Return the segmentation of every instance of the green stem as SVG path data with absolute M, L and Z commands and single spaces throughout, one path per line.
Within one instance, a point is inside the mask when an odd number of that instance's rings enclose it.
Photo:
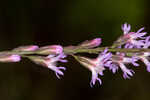
M 132 53 L 146 52 L 150 52 L 150 49 L 142 49 L 144 48 L 140 49 L 133 49 L 119 48 L 114 48 L 103 47 L 99 47 L 97 48 L 90 49 L 84 48 L 80 48 L 72 49 L 64 48 L 64 53 L 67 54 L 72 55 L 70 54 L 83 53 L 88 53 L 97 54 L 102 51 L 103 51 L 107 48 L 109 50 L 107 51 L 113 52 L 117 52 Z M 32 54 L 42 55 L 37 53 L 39 52 L 34 51 L 30 52 L 32 51 L 29 52 L 25 51 L 27 52 L 22 51 L 24 52 L 20 51 L 2 51 L 4 52 L 0 52 L 0 56 L 2 54 L 8 53 L 6 54 L 11 54 L 26 55 L 34 55 Z
M 95 53 L 96 54 L 100 52 L 105 50 L 107 47 L 99 47 L 101 48 L 87 49 L 82 48 L 84 49 L 78 49 L 70 50 L 64 49 L 64 51 L 66 54 L 70 54 L 83 53 Z M 146 52 L 150 52 L 150 49 L 134 49 L 136 48 L 132 49 L 120 48 L 108 48 L 108 51 L 113 52 L 120 52 L 129 53 L 133 53 Z

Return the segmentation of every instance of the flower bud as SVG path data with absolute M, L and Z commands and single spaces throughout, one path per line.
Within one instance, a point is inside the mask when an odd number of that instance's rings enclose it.
M 21 59 L 22 58 L 18 55 L 14 54 L 4 54 L 0 55 L 0 62 L 19 62 Z
M 38 49 L 37 52 L 39 54 L 47 55 L 52 54 L 59 54 L 63 52 L 63 47 L 59 45 L 51 45 L 49 46 L 45 46 Z
M 36 45 L 29 45 L 27 46 L 21 46 L 12 50 L 16 51 L 34 51 L 38 49 L 39 47 Z
M 101 38 L 96 38 L 92 40 L 89 40 L 85 41 L 79 45 L 79 47 L 86 48 L 93 48 L 99 46 L 101 43 Z

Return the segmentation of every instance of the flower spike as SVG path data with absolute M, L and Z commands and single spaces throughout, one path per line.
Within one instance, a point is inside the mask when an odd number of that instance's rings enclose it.
M 66 57 L 68 56 L 72 56 L 81 64 L 91 72 L 91 76 L 90 85 L 92 88 L 96 83 L 96 82 L 101 85 L 102 81 L 100 77 L 104 75 L 104 70 L 110 70 L 114 75 L 119 69 L 122 71 L 122 75 L 124 79 L 129 79 L 136 73 L 131 69 L 127 66 L 131 64 L 136 67 L 139 66 L 139 62 L 138 64 L 137 61 L 141 61 L 145 64 L 146 68 L 147 71 L 150 72 L 150 35 L 147 34 L 147 32 L 143 32 L 144 28 L 144 27 L 141 28 L 135 32 L 131 32 L 131 25 L 126 23 L 121 26 L 121 27 L 123 35 L 120 36 L 111 46 L 99 47 L 99 46 L 102 42 L 102 38 L 95 38 L 91 40 L 87 40 L 76 45 L 76 46 L 72 45 L 64 47 L 60 45 L 49 45 L 40 47 L 36 45 L 18 46 L 20 47 L 11 50 L 5 51 L 0 52 L 0 62 L 18 62 L 21 60 L 21 56 L 29 59 L 36 63 L 53 71 L 58 79 L 60 79 L 64 74 L 65 69 L 66 71 L 66 67 L 59 66 L 58 64 L 59 62 L 63 63 L 67 62 Z M 97 55 L 97 57 L 96 58 L 92 58 L 83 56 L 80 55 L 84 54 Z

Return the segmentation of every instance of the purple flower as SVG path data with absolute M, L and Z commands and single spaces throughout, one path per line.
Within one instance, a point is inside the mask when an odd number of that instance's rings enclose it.
M 92 73 L 92 78 L 90 84 L 91 87 L 93 87 L 93 84 L 94 86 L 97 80 L 101 86 L 102 82 L 100 78 L 98 78 L 98 75 L 102 75 L 101 76 L 103 75 L 103 71 L 106 69 L 104 67 L 107 62 L 108 62 L 111 57 L 112 54 L 111 53 L 107 53 L 107 49 L 105 49 L 104 52 L 100 53 L 98 57 L 96 59 L 92 59 L 84 57 L 80 57 L 78 58 L 80 63 L 90 70 Z
M 142 37 L 148 33 L 144 32 L 141 32 L 145 29 L 143 28 L 140 29 L 136 32 L 130 32 L 131 27 L 130 24 L 125 23 L 125 24 L 122 25 L 122 28 L 124 35 L 122 38 L 125 42 L 126 40 L 125 48 L 141 48 L 144 44 L 144 40 L 140 40 L 138 39 L 142 39 L 146 37 Z
M 118 65 L 111 63 L 113 64 L 109 64 L 109 65 L 105 67 L 109 67 L 109 71 L 110 69 L 114 75 L 115 74 L 119 68 Z
M 123 76 L 126 80 L 127 77 L 129 80 L 131 75 L 132 77 L 135 72 L 131 69 L 128 69 L 123 63 L 119 63 L 119 65 L 120 67 L 123 72 Z
M 56 62 L 60 61 L 61 62 L 67 62 L 67 60 L 62 59 L 66 57 L 67 56 L 62 53 L 60 54 L 58 56 L 50 55 L 48 56 L 46 62 L 45 60 L 45 64 L 47 64 L 47 67 L 54 71 L 57 77 L 60 79 L 59 75 L 64 75 L 64 73 L 59 69 L 66 70 L 66 68 L 64 67 L 56 67 Z
M 134 66 L 140 66 L 135 62 L 139 59 L 134 58 L 136 57 L 128 58 L 130 57 L 125 57 L 125 54 L 123 53 L 118 53 L 115 55 L 113 55 L 111 61 L 112 59 L 112 64 L 110 64 L 109 69 L 112 70 L 113 73 L 117 73 L 116 72 L 120 67 L 123 72 L 123 76 L 126 80 L 127 77 L 129 80 L 130 77 L 128 76 L 133 76 L 134 72 L 133 70 L 127 68 L 125 65 L 126 64 L 132 63 Z
M 148 36 L 145 38 L 145 42 L 143 48 L 148 48 L 150 45 L 150 36 Z
M 128 26 L 127 23 L 126 23 L 121 26 L 123 27 L 121 27 L 124 33 L 125 34 L 129 33 L 130 29 L 131 29 L 131 25 L 129 24 Z
M 147 68 L 147 71 L 150 72 L 150 64 L 149 59 L 148 61 L 150 54 L 149 52 L 142 52 L 144 53 L 139 53 L 135 54 L 135 58 L 136 57 L 142 61 L 143 61 Z
M 29 58 L 36 63 L 44 66 L 54 71 L 57 77 L 60 79 L 60 76 L 58 75 L 64 75 L 64 73 L 60 70 L 66 70 L 66 68 L 64 67 L 57 67 L 57 63 L 58 61 L 63 62 L 67 62 L 67 60 L 63 59 L 67 56 L 63 54 L 65 53 L 62 53 L 56 56 L 57 55 L 50 55 L 46 57 L 40 57 L 42 56 L 37 57 L 39 56 L 31 57 Z

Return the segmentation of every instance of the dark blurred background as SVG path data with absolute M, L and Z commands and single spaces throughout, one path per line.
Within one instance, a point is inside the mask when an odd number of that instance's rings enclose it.
M 36 44 L 40 46 L 55 44 L 58 44 L 66 46 L 69 45 L 76 45 L 81 42 L 88 39 L 88 40 L 92 39 L 96 37 L 100 37 L 104 40 L 102 46 L 106 45 L 110 45 L 116 38 L 122 34 L 121 25 L 125 22 L 129 22 L 132 26 L 132 31 L 135 31 L 144 26 L 146 27 L 145 31 L 150 32 L 150 13 L 149 0 L 0 0 L 0 50 L 8 50 L 16 47 L 21 45 L 25 45 Z M 122 72 L 120 71 L 114 75 L 108 71 L 104 72 L 105 76 L 101 77 L 103 83 L 102 87 L 97 84 L 92 89 L 89 84 L 91 77 L 91 72 L 82 66 L 76 61 L 73 58 L 69 57 L 69 63 L 64 65 L 68 68 L 61 80 L 57 79 L 53 71 L 50 70 L 37 65 L 33 63 L 28 59 L 24 59 L 19 63 L 14 63 L 0 64 L 0 100 L 85 100 L 150 100 L 150 73 L 146 72 L 146 67 L 143 65 L 137 68 L 133 68 L 136 73 L 130 80 L 124 80 L 122 77 Z

